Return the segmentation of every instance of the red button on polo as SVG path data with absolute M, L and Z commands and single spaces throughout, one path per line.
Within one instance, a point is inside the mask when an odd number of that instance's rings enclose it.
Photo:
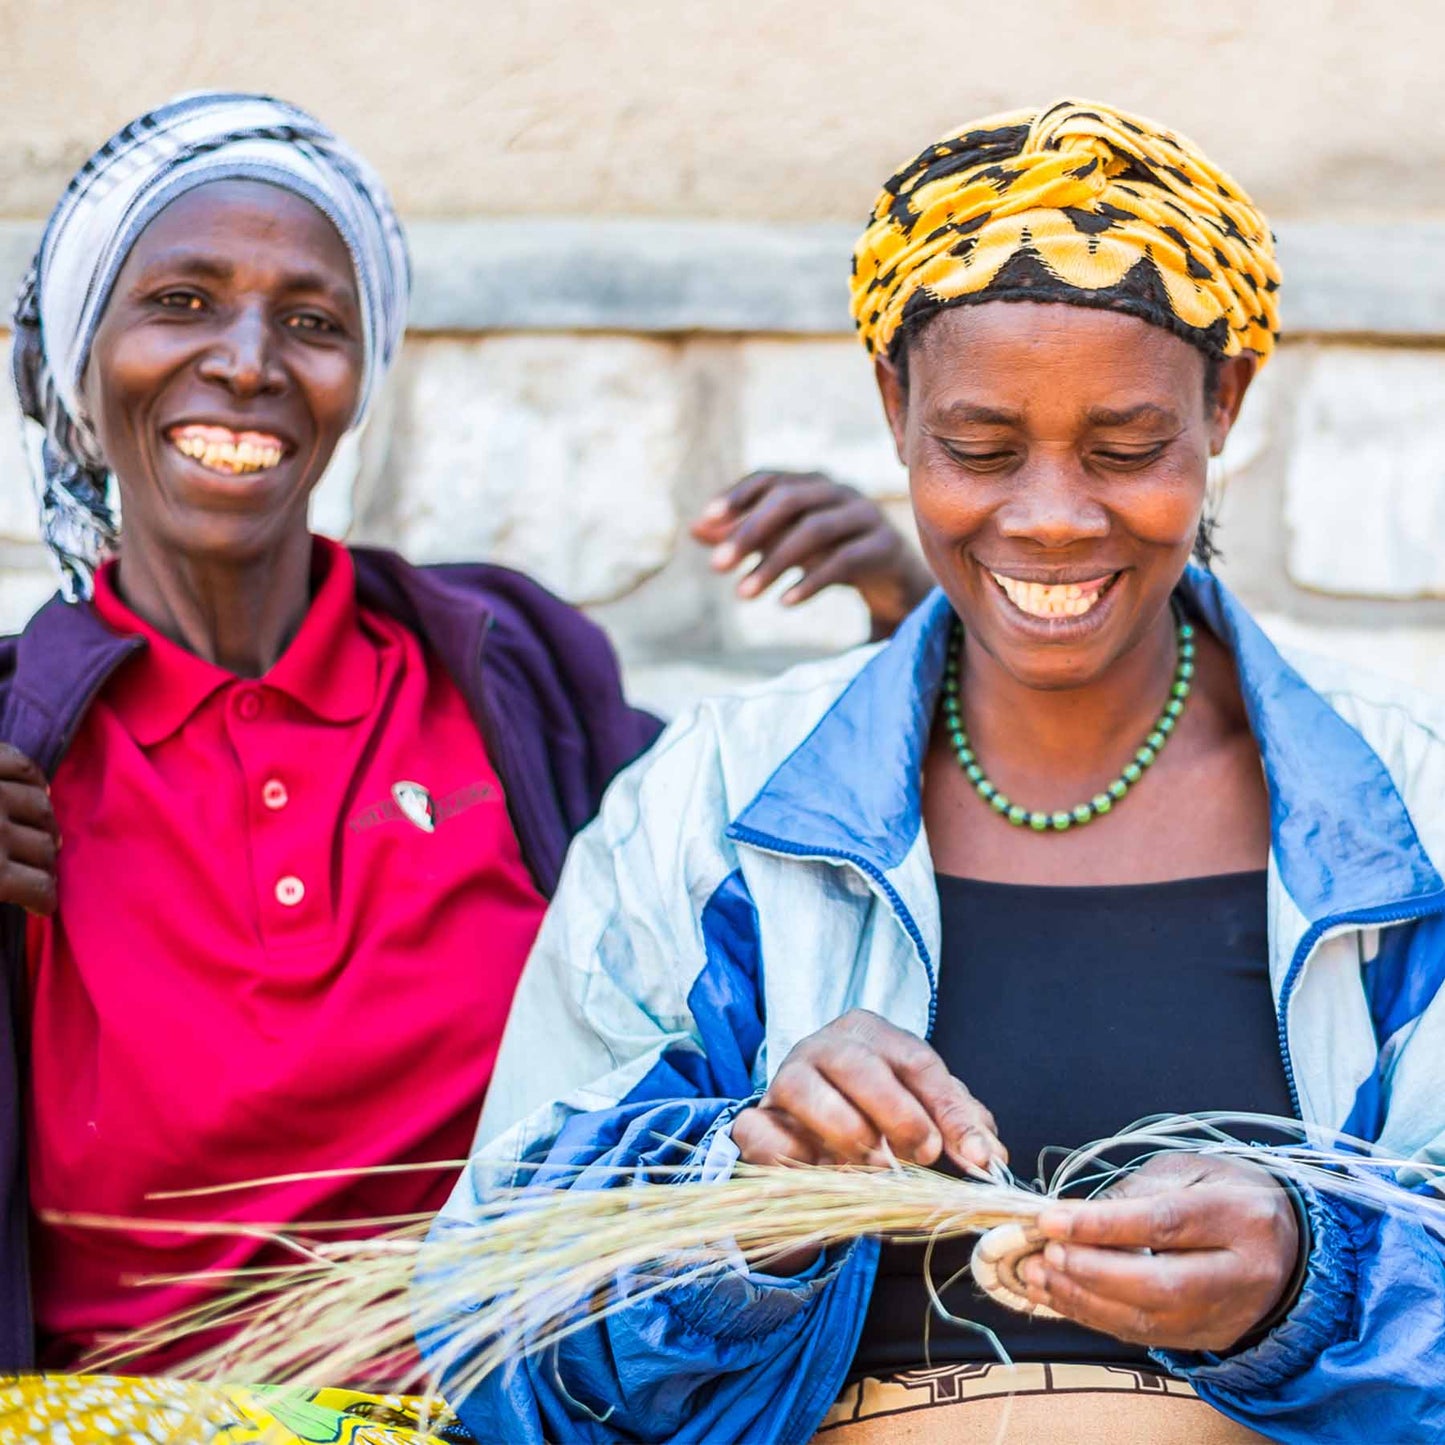
M 273 810 L 279 810 L 285 807 L 289 800 L 289 794 L 285 784 L 278 779 L 267 780 L 262 789 L 262 800 L 266 808 Z
M 251 722 L 258 718 L 262 710 L 262 703 L 258 694 L 252 690 L 239 695 L 237 708 L 240 718 Z

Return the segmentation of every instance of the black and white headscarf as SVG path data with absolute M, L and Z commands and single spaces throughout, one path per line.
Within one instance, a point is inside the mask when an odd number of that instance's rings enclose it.
M 52 214 L 16 302 L 13 371 L 22 411 L 44 429 L 37 481 L 43 537 L 59 564 L 64 594 L 72 601 L 88 596 L 93 570 L 117 541 L 119 524 L 110 494 L 110 473 L 80 399 L 80 385 L 97 328 L 123 264 L 145 226 L 168 204 L 198 185 L 225 178 L 267 181 L 307 199 L 332 221 L 350 252 L 360 297 L 367 369 L 354 426 L 359 425 L 401 343 L 411 279 L 405 238 L 384 186 L 370 166 L 317 120 L 298 108 L 260 94 L 207 92 L 182 96 L 130 123 L 98 149 L 73 178 Z

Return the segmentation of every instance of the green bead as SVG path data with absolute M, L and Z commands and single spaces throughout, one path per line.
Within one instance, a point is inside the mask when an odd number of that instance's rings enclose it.
M 1088 804 L 1079 804 L 1072 809 L 1072 817 L 1075 824 L 1081 826 L 1091 821 L 1093 816 L 1093 808 Z
M 1195 664 L 1190 659 L 1184 659 L 1180 663 L 1177 669 L 1177 678 L 1184 680 L 1189 680 L 1195 675 Z
M 1175 717 L 1167 714 L 1161 717 L 1157 725 L 1156 731 L 1166 736 L 1173 731 L 1176 725 L 1176 721 Z
M 963 758 L 963 754 L 969 751 L 966 737 L 961 731 L 954 729 L 949 732 L 949 741 L 955 752 L 965 764 L 969 761 Z
M 1091 799 L 1090 807 L 1095 815 L 1102 815 L 1111 811 L 1113 804 L 1113 798 L 1107 793 L 1100 793 Z
M 1122 777 L 1112 782 L 1108 787 L 1108 793 L 1114 801 L 1122 800 L 1126 795 L 1129 789 L 1129 782 L 1126 778 Z
M 1187 641 L 1193 638 L 1195 634 L 1195 630 L 1193 626 L 1187 622 L 1183 622 L 1179 625 L 1178 634 L 1181 640 Z
M 1181 645 L 1179 651 L 1181 659 L 1189 660 L 1195 657 L 1196 650 L 1194 642 L 1185 641 Z
M 1008 822 L 1015 826 L 1022 826 L 1029 818 L 1028 810 L 1017 804 L 1008 807 L 1007 818 Z
M 986 800 L 991 800 L 997 791 L 992 783 L 985 778 L 981 778 L 976 785 L 976 790 L 981 797 Z
M 975 755 L 965 742 L 961 742 L 955 745 L 955 751 L 960 764 L 966 768 L 977 761 Z
M 1146 738 L 1146 744 L 1157 753 L 1164 745 L 1167 740 L 1167 735 L 1162 731 L 1157 729 Z
M 1002 793 L 995 791 L 989 799 L 990 805 L 998 814 L 1007 814 L 1011 809 L 1010 800 Z
M 1073 825 L 1073 819 L 1071 813 L 1059 811 L 1052 814 L 1049 821 L 1053 830 L 1061 832 L 1066 831 Z
M 971 763 L 966 766 L 965 771 L 966 775 L 972 783 L 976 784 L 984 779 L 984 774 L 982 769 L 975 763 Z
M 950 694 L 945 697 L 943 706 L 945 714 L 951 720 L 955 719 L 961 715 L 961 705 L 957 695 Z
M 1166 705 L 1165 714 L 1170 717 L 1176 719 L 1181 716 L 1184 710 L 1184 703 L 1182 698 L 1175 697 Z
M 1050 825 L 1049 815 L 1038 812 L 1029 812 L 1027 819 L 1028 827 L 1037 832 L 1045 831 Z
M 1143 770 L 1137 762 L 1130 762 L 1122 771 L 1122 778 L 1129 784 L 1137 783 L 1142 776 Z
M 1191 690 L 1191 684 L 1186 680 L 1181 679 L 1175 682 L 1171 689 L 1172 696 L 1176 699 L 1181 701 L 1186 698 Z
M 1147 744 L 1136 751 L 1135 761 L 1146 769 L 1155 761 L 1157 754 L 1152 747 Z

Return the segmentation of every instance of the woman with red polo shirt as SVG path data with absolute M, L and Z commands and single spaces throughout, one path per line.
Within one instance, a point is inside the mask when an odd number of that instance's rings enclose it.
M 194 1220 L 199 1204 L 155 1196 L 273 1175 L 310 1175 L 205 1200 L 205 1216 L 226 1221 L 360 1220 L 432 1210 L 446 1198 L 452 1176 L 443 1170 L 357 1176 L 344 1171 L 458 1158 L 467 1153 L 512 992 L 572 834 L 592 816 L 608 778 L 652 741 L 658 724 L 623 701 L 613 655 L 596 627 L 522 576 L 489 566 L 412 567 L 390 552 L 344 548 L 307 530 L 307 501 L 342 435 L 359 424 L 402 337 L 409 276 L 400 224 L 371 168 L 308 115 L 262 96 L 211 93 L 183 98 L 130 124 L 84 165 L 53 214 L 17 309 L 16 376 L 26 413 L 45 425 L 43 517 L 66 590 L 0 651 L 0 879 L 7 1006 L 29 1012 L 0 1022 L 0 1369 L 32 1360 L 32 1321 L 42 1363 L 68 1369 L 89 1350 L 195 1301 L 196 1285 L 133 1282 L 255 1263 L 265 1248 L 251 1238 L 76 1227 L 56 1214 Z M 863 579 L 878 597 L 909 597 L 917 586 L 880 514 L 830 482 L 760 479 L 698 529 L 705 538 L 810 563 L 810 584 Z M 16 1097 L 27 1100 L 23 1174 Z M 110 505 L 113 486 L 124 514 L 123 546 Z

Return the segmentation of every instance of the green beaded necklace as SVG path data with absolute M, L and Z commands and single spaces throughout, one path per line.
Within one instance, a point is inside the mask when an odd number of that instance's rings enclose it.
M 955 618 L 947 663 L 942 708 L 950 742 L 961 767 L 979 795 L 995 813 L 1017 827 L 1026 826 L 1036 832 L 1063 832 L 1086 825 L 1109 811 L 1123 799 L 1153 763 L 1178 724 L 1190 692 L 1195 668 L 1194 628 L 1181 618 L 1177 621 L 1178 660 L 1168 702 L 1145 741 L 1119 775 L 1103 792 L 1067 811 L 1049 813 L 1030 810 L 1012 802 L 990 782 L 976 758 L 963 725 L 960 689 L 960 660 L 963 643 L 963 626 Z

